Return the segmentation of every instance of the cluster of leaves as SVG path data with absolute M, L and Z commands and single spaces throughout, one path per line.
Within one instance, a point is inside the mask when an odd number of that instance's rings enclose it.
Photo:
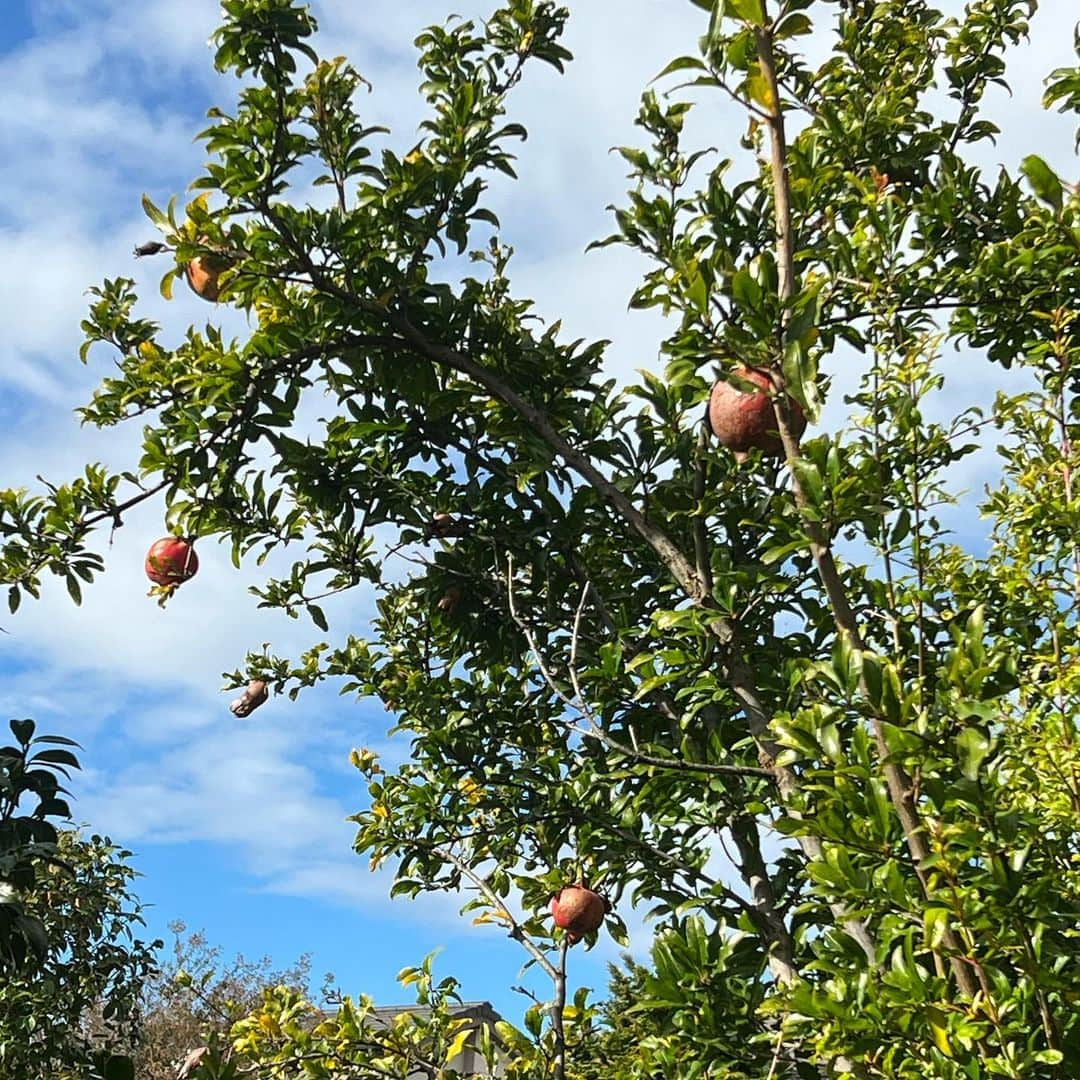
M 0 1068 L 10 1076 L 47 1076 L 65 1080 L 134 1080 L 135 1074 L 131 1053 L 141 1030 L 144 985 L 156 969 L 156 950 L 162 942 L 146 942 L 137 936 L 143 924 L 141 907 L 130 886 L 136 874 L 127 861 L 131 853 L 117 847 L 108 838 L 65 830 L 52 842 L 47 856 L 40 852 L 35 857 L 35 879 L 19 891 L 23 917 L 34 921 L 39 939 L 39 951 L 6 968 L 0 995 Z
M 207 1041 L 218 1042 L 227 1036 L 234 1022 L 259 1008 L 266 992 L 277 987 L 305 997 L 309 996 L 310 956 L 304 955 L 286 969 L 275 969 L 268 957 L 250 961 L 239 955 L 226 962 L 220 948 L 210 944 L 203 931 L 188 932 L 184 923 L 176 920 L 168 927 L 173 936 L 170 950 L 159 952 L 156 968 L 143 984 L 141 1002 L 141 1024 L 133 1057 L 137 1076 L 146 1080 L 174 1080 L 177 1069 L 191 1051 Z
M 222 299 L 250 313 L 253 329 L 243 342 L 192 329 L 176 343 L 140 317 L 129 281 L 105 282 L 86 322 L 87 358 L 103 342 L 120 357 L 81 416 L 102 426 L 138 417 L 145 431 L 140 473 L 0 499 L 0 575 L 16 596 L 92 566 L 91 527 L 162 491 L 171 530 L 229 539 L 235 556 L 300 548 L 289 573 L 254 586 L 259 599 L 330 632 L 333 597 L 363 585 L 378 599 L 370 634 L 318 642 L 299 659 L 254 653 L 234 679 L 263 678 L 294 695 L 326 678 L 384 702 L 412 747 L 408 762 L 389 772 L 368 749 L 352 754 L 370 797 L 356 815 L 358 852 L 396 867 L 395 893 L 468 889 L 477 921 L 504 926 L 552 982 L 551 998 L 528 1012 L 524 1032 L 503 1031 L 509 1075 L 565 1077 L 595 1069 L 596 1017 L 587 1000 L 567 1001 L 568 939 L 544 917 L 550 895 L 580 878 L 660 919 L 652 971 L 634 979 L 649 1035 L 623 1054 L 628 1076 L 820 1077 L 822 1069 L 880 1078 L 1069 1077 L 1079 1061 L 1076 735 L 1079 562 L 1076 545 L 1078 192 L 1034 156 L 989 180 L 965 154 L 996 131 L 981 105 L 1035 12 L 1032 0 L 977 0 L 955 19 L 918 0 L 763 0 L 692 0 L 709 15 L 698 53 L 675 59 L 666 73 L 741 104 L 747 129 L 731 161 L 685 145 L 688 100 L 647 92 L 638 118 L 649 145 L 622 150 L 635 185 L 610 237 L 651 262 L 632 302 L 667 315 L 666 367 L 620 392 L 601 376 L 604 343 L 569 342 L 511 291 L 511 253 L 486 198 L 491 177 L 513 176 L 508 96 L 535 60 L 561 70 L 566 11 L 547 0 L 507 0 L 484 26 L 457 20 L 417 38 L 428 117 L 409 148 L 361 119 L 360 73 L 311 49 L 312 16 L 293 0 L 227 0 L 216 63 L 246 79 L 233 114 L 214 109 L 204 137 L 212 158 L 184 215 L 146 203 L 173 259 L 163 291 L 194 257 L 220 256 Z M 233 1032 L 235 1058 L 203 1067 L 363 1076 L 445 1071 L 459 1032 L 446 1020 L 454 988 L 422 970 L 432 1021 L 403 1020 L 400 1044 L 376 1038 L 365 1002 L 315 1025 L 301 996 L 282 989 Z M 784 455 L 737 461 L 701 431 L 701 404 L 741 364 L 769 372 Z M 941 525 L 953 470 L 994 425 L 1003 432 L 1005 468 L 983 507 L 993 529 L 986 552 L 956 544 Z M 983 414 L 965 400 L 940 423 L 930 413 L 952 374 L 943 345 L 964 346 L 963 364 L 1024 366 L 1037 388 Z M 849 431 L 793 437 L 789 400 L 814 421 L 831 386 L 821 367 L 838 360 L 862 372 Z M 1076 72 L 1053 74 L 1046 104 L 1077 110 Z M 289 181 L 312 175 L 328 190 L 325 202 L 290 202 Z M 832 35 L 827 59 L 812 67 L 798 46 L 811 30 Z M 330 413 L 312 425 L 300 407 L 315 394 Z M 730 851 L 731 877 L 709 867 L 719 846 Z
M 524 1034 L 503 1021 L 462 1013 L 455 979 L 434 979 L 431 955 L 418 966 L 402 969 L 398 982 L 415 993 L 416 1003 L 392 1015 L 378 1012 L 370 997 L 342 998 L 334 1011 L 318 1010 L 299 990 L 283 985 L 266 989 L 259 1004 L 234 1025 L 229 1041 L 213 1038 L 200 1065 L 200 1075 L 226 1080 L 241 1076 L 276 1077 L 302 1063 L 305 1076 L 327 1080 L 348 1076 L 357 1080 L 424 1077 L 428 1080 L 455 1080 L 459 1078 L 509 1076 L 525 1080 L 542 1075 L 542 1059 Z
M 58 735 L 37 735 L 33 720 L 10 721 L 14 743 L 0 748 L 0 965 L 4 975 L 0 996 L 0 1066 L 11 1076 L 47 1075 L 62 1078 L 86 1077 L 92 1080 L 127 1080 L 135 1075 L 129 1050 L 139 1031 L 142 984 L 155 969 L 154 950 L 161 942 L 148 944 L 135 936 L 143 922 L 140 906 L 130 887 L 135 871 L 126 863 L 130 854 L 102 836 L 83 837 L 54 823 L 72 817 L 61 781 L 80 767 L 73 740 Z
M 58 777 L 70 778 L 69 769 L 79 769 L 79 761 L 70 748 L 78 744 L 63 736 L 36 736 L 33 720 L 12 720 L 9 725 L 15 744 L 0 747 L 0 918 L 0 963 L 5 969 L 20 966 L 29 958 L 43 959 L 50 948 L 45 924 L 28 909 L 22 898 L 38 888 L 40 873 L 57 856 L 58 830 L 50 819 L 70 819 L 70 809 L 63 796 L 68 793 Z M 37 800 L 31 809 L 26 800 Z

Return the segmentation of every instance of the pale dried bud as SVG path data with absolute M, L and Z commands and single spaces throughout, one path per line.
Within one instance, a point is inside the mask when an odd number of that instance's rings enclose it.
M 245 717 L 267 701 L 269 695 L 266 683 L 261 680 L 252 680 L 248 684 L 242 696 L 230 703 L 230 709 L 233 714 L 239 717 Z
M 438 512 L 433 515 L 427 529 L 427 533 L 429 537 L 447 538 L 455 535 L 458 530 L 458 523 L 456 517 L 452 514 L 444 512 Z
M 461 599 L 462 595 L 461 589 L 455 586 L 452 586 L 447 589 L 438 603 L 438 609 L 443 612 L 451 615 Z
M 177 1074 L 177 1080 L 187 1080 L 195 1071 L 200 1065 L 209 1052 L 209 1046 L 202 1046 L 190 1052 L 185 1059 L 180 1068 Z

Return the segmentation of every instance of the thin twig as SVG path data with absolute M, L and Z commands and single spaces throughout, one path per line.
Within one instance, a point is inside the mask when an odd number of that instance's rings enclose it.
M 509 611 L 513 620 L 523 633 L 545 682 L 560 701 L 585 720 L 585 727 L 568 722 L 568 726 L 579 733 L 596 739 L 612 750 L 640 763 L 663 769 L 721 775 L 754 776 L 772 781 L 776 778 L 771 770 L 760 767 L 691 762 L 684 759 L 668 758 L 643 753 L 611 736 L 598 722 L 582 691 L 575 665 L 580 619 L 591 586 L 586 584 L 576 613 L 571 644 L 571 659 L 568 673 L 576 697 L 569 696 L 559 684 L 545 659 L 533 631 L 517 611 L 512 582 L 512 554 L 507 555 L 507 590 Z
M 463 875 L 469 879 L 497 910 L 499 914 L 510 925 L 510 936 L 520 943 L 550 978 L 556 983 L 559 971 L 541 948 L 526 935 L 520 923 L 516 920 L 503 901 L 483 876 L 478 874 L 462 859 L 449 849 L 440 847 L 431 847 L 432 853 L 450 863 Z

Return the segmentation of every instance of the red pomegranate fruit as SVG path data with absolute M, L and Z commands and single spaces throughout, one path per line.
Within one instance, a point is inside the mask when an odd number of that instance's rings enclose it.
M 192 259 L 185 268 L 185 276 L 192 291 L 208 302 L 216 302 L 220 294 L 219 275 L 232 264 L 229 259 L 223 256 L 214 254 L 205 254 Z M 199 237 L 199 243 L 207 243 L 207 237 Z
M 192 543 L 186 539 L 174 536 L 167 536 L 154 542 L 147 553 L 145 561 L 145 571 L 148 578 L 157 585 L 179 585 L 194 576 L 198 569 L 198 559 Z
M 608 901 L 601 895 L 587 888 L 581 883 L 562 888 L 553 898 L 550 905 L 556 926 L 567 931 L 567 937 L 572 945 L 585 935 L 599 929 L 610 907 Z
M 778 424 L 772 399 L 768 392 L 772 386 L 769 376 L 762 370 L 740 366 L 732 372 L 738 378 L 762 387 L 765 392 L 745 392 L 725 380 L 718 381 L 712 389 L 706 415 L 707 426 L 720 443 L 740 456 L 752 449 L 758 449 L 770 456 L 783 456 L 784 450 L 778 431 Z M 807 419 L 798 404 L 788 395 L 787 402 L 789 420 L 793 434 L 797 440 L 805 430 Z

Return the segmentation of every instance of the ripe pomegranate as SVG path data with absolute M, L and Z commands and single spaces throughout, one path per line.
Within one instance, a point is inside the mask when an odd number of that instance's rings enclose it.
M 265 682 L 261 680 L 250 680 L 242 696 L 232 701 L 229 707 L 232 713 L 239 717 L 246 717 L 268 700 L 268 690 Z
M 767 392 L 744 392 L 729 382 L 720 379 L 713 387 L 707 408 L 706 423 L 713 435 L 725 446 L 733 450 L 740 459 L 750 450 L 755 448 L 770 456 L 783 456 L 784 450 L 778 431 L 778 424 L 772 400 L 768 392 L 772 385 L 767 374 L 760 370 L 739 365 L 732 373 L 739 378 L 761 387 Z M 797 440 L 806 428 L 806 419 L 799 405 L 789 396 L 787 400 L 789 420 L 793 434 Z
M 220 255 L 207 254 L 198 256 L 190 261 L 185 268 L 185 276 L 190 287 L 199 296 L 209 302 L 216 302 L 220 295 L 219 275 L 231 265 L 230 260 Z M 207 243 L 207 237 L 199 237 L 199 243 Z
M 144 566 L 147 577 L 156 584 L 177 586 L 194 576 L 198 569 L 198 559 L 191 541 L 181 537 L 167 536 L 154 542 L 147 553 Z
M 585 887 L 582 882 L 562 888 L 552 899 L 550 907 L 556 926 L 567 931 L 567 937 L 572 945 L 585 935 L 599 929 L 611 905 L 603 896 Z

